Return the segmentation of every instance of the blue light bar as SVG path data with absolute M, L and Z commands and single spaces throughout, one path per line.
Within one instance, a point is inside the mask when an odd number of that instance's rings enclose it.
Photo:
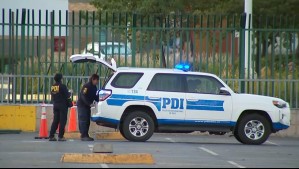
M 186 72 L 189 71 L 190 71 L 190 65 L 186 64 L 179 64 L 175 66 L 175 69 L 181 70 Z

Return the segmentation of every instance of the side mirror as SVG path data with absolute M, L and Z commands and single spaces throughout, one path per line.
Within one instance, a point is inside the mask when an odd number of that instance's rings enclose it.
M 225 87 L 221 87 L 223 88 L 220 88 L 220 93 L 219 94 L 221 95 L 230 96 L 231 94 Z

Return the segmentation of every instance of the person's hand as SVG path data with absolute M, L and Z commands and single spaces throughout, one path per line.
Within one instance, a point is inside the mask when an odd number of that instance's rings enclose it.
M 101 90 L 98 90 L 96 93 L 97 98 L 98 97 L 100 93 Z
M 97 103 L 97 102 L 94 101 L 90 106 L 91 107 L 95 107 Z
M 70 88 L 69 93 L 71 93 L 72 95 L 73 92 L 72 88 L 71 90 Z

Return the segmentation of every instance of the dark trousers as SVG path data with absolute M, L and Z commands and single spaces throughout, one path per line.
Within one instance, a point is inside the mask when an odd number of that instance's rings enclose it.
M 81 106 L 77 106 L 78 113 L 79 125 L 79 129 L 81 134 L 81 138 L 88 137 L 89 137 L 89 130 L 90 124 L 91 112 L 90 107 Z
M 50 138 L 53 138 L 58 127 L 59 124 L 59 133 L 58 137 L 60 138 L 64 138 L 65 128 L 67 121 L 68 107 L 64 106 L 58 106 L 54 105 L 53 111 L 54 113 L 54 117 L 51 128 L 50 133 Z

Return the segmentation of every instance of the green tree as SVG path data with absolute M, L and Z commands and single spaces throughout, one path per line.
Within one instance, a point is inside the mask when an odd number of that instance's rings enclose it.
M 278 28 L 299 29 L 299 20 L 298 11 L 297 7 L 299 6 L 299 1 L 297 0 L 253 0 L 253 28 Z M 213 11 L 217 13 L 234 14 L 241 14 L 244 10 L 244 0 L 218 0 L 217 5 L 216 5 L 207 11 Z M 267 48 L 274 40 L 270 38 L 278 36 L 277 32 L 273 37 L 270 33 L 268 38 L 262 36 L 262 40 L 258 38 L 258 41 L 262 41 L 263 47 L 261 52 L 264 57 Z M 289 32 L 289 46 L 292 42 L 292 34 L 296 33 L 299 38 L 299 32 Z M 296 54 L 299 58 L 299 45 L 298 43 Z M 256 34 L 257 37 L 261 37 L 259 35 L 259 30 Z

